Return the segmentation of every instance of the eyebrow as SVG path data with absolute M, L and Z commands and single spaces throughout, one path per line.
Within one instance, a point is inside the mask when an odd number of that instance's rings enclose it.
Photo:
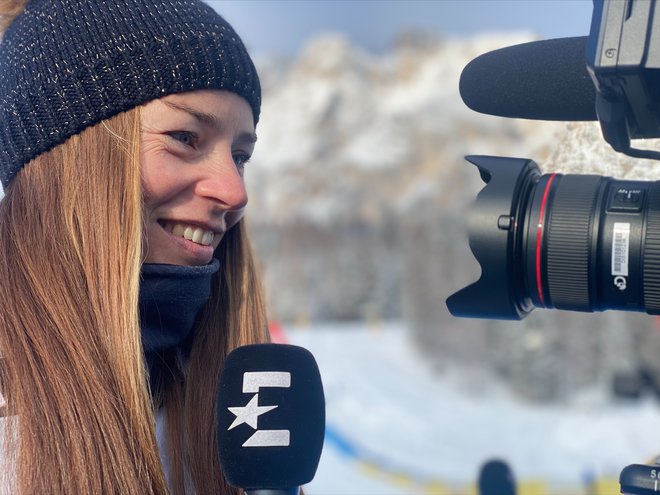
M 181 104 L 166 100 L 161 100 L 170 108 L 187 113 L 205 125 L 219 129 L 223 128 L 220 121 L 216 116 Z M 253 132 L 245 132 L 240 135 L 239 139 L 248 143 L 249 144 L 254 144 L 257 140 L 257 135 Z

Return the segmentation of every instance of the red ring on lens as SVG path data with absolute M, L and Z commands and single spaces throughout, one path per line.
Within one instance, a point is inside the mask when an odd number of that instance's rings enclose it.
M 536 271 L 537 291 L 541 306 L 545 306 L 543 294 L 541 274 L 541 263 L 542 245 L 545 209 L 548 198 L 550 186 L 556 175 L 555 173 L 550 175 L 544 191 L 539 214 L 539 218 L 537 226 L 536 257 Z

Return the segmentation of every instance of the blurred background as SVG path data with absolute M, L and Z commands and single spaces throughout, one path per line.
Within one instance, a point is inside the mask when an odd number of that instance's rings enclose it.
M 585 314 L 539 310 L 520 323 L 451 318 L 445 307 L 445 298 L 479 276 L 479 268 L 468 250 L 465 213 L 482 184 L 476 169 L 462 159 L 468 153 L 533 158 L 545 171 L 596 173 L 623 178 L 657 178 L 657 165 L 616 155 L 603 141 L 597 125 L 508 120 L 474 113 L 463 105 L 458 93 L 459 74 L 468 61 L 486 51 L 531 40 L 589 34 L 592 4 L 590 0 L 514 1 L 225 1 L 209 1 L 234 26 L 257 61 L 264 91 L 257 149 L 246 171 L 250 196 L 249 225 L 262 264 L 273 324 L 280 339 L 309 348 L 319 361 L 326 391 L 328 428 L 319 474 L 306 489 L 307 494 L 473 494 L 480 466 L 491 458 L 508 462 L 523 494 L 618 493 L 618 474 L 626 464 L 651 462 L 660 452 L 660 361 L 660 330 L 655 318 L 646 315 L 617 313 Z
M 445 307 L 445 297 L 478 278 L 480 270 L 469 251 L 464 217 L 482 184 L 476 169 L 462 159 L 468 153 L 532 158 L 546 171 L 601 174 L 621 178 L 659 179 L 657 164 L 617 156 L 603 141 L 597 125 L 508 120 L 474 113 L 464 106 L 457 91 L 460 72 L 470 60 L 483 52 L 526 41 L 589 34 L 591 0 L 282 1 L 206 0 L 237 29 L 258 65 L 264 91 L 257 149 L 245 172 L 250 196 L 248 223 L 264 274 L 274 337 L 311 349 L 321 368 L 327 403 L 327 434 L 317 477 L 304 489 L 308 495 L 475 494 L 479 470 L 487 460 L 502 459 L 511 467 L 520 495 L 618 494 L 618 473 L 629 463 L 651 463 L 660 453 L 660 325 L 653 316 L 623 313 L 583 314 L 538 310 L 521 322 L 462 320 L 451 317 Z

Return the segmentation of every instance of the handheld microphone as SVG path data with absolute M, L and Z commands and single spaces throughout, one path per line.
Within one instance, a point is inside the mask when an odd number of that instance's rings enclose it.
M 220 462 L 228 484 L 246 490 L 247 495 L 298 495 L 300 486 L 313 480 L 321 455 L 325 430 L 325 401 L 319 369 L 312 354 L 302 347 L 282 344 L 254 344 L 237 348 L 228 355 L 221 375 L 217 393 L 217 436 Z
M 596 110 L 596 88 L 587 69 L 586 54 L 587 37 L 574 37 L 530 42 L 491 51 L 475 58 L 463 69 L 459 84 L 460 95 L 469 108 L 481 113 L 504 117 L 558 121 L 598 121 Z

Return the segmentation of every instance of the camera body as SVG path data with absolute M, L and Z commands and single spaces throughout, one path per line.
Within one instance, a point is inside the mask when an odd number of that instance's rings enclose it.
M 469 245 L 483 272 L 478 280 L 447 298 L 448 310 L 456 317 L 520 320 L 537 307 L 590 312 L 610 309 L 640 311 L 660 315 L 660 181 L 627 181 L 594 175 L 542 174 L 536 163 L 529 159 L 469 155 L 466 159 L 477 167 L 486 186 L 479 192 L 468 217 Z M 461 94 L 466 104 L 475 110 L 499 116 L 548 120 L 599 120 L 603 137 L 615 151 L 634 157 L 660 160 L 659 151 L 632 147 L 631 140 L 660 137 L 660 14 L 656 0 L 595 0 L 590 33 L 587 39 L 548 40 L 507 48 L 478 57 L 465 68 L 461 77 Z M 651 494 L 660 491 L 660 465 L 632 464 L 620 473 L 621 494 Z M 560 82 L 546 84 L 545 80 L 553 75 L 539 58 L 557 53 L 557 47 L 573 49 L 573 53 L 558 55 L 566 58 L 555 65 Z M 545 89 L 565 89 L 568 117 L 563 119 L 556 95 L 540 103 Z M 499 82 L 503 98 L 483 96 L 490 81 Z M 541 82 L 514 87 L 517 76 L 527 81 L 535 69 Z M 572 92 L 571 69 L 582 72 L 574 77 L 579 89 Z M 528 66 L 517 62 L 526 54 L 532 61 Z M 516 91 L 519 87 L 528 93 L 518 98 Z M 505 69 L 497 57 L 510 64 Z M 569 113 L 576 102 L 581 108 Z
M 595 0 L 590 33 L 586 45 L 586 64 L 596 89 L 596 112 L 605 139 L 616 151 L 642 158 L 660 158 L 659 153 L 631 148 L 631 139 L 654 138 L 660 137 L 660 15 L 656 11 L 656 0 L 601 1 Z
M 610 309 L 640 311 L 660 315 L 660 182 L 624 181 L 592 175 L 541 174 L 537 165 L 528 159 L 481 156 L 470 156 L 466 159 L 477 166 L 486 185 L 478 195 L 468 221 L 470 248 L 483 269 L 479 280 L 447 298 L 448 309 L 454 316 L 496 319 L 521 319 L 536 307 L 592 312 Z M 656 13 L 656 0 L 595 0 L 590 34 L 586 41 L 577 39 L 570 46 L 582 52 L 583 67 L 589 74 L 588 88 L 594 92 L 593 103 L 603 136 L 613 149 L 634 157 L 660 159 L 660 152 L 631 147 L 631 139 L 660 137 L 660 13 Z M 498 65 L 491 57 L 489 70 Z

